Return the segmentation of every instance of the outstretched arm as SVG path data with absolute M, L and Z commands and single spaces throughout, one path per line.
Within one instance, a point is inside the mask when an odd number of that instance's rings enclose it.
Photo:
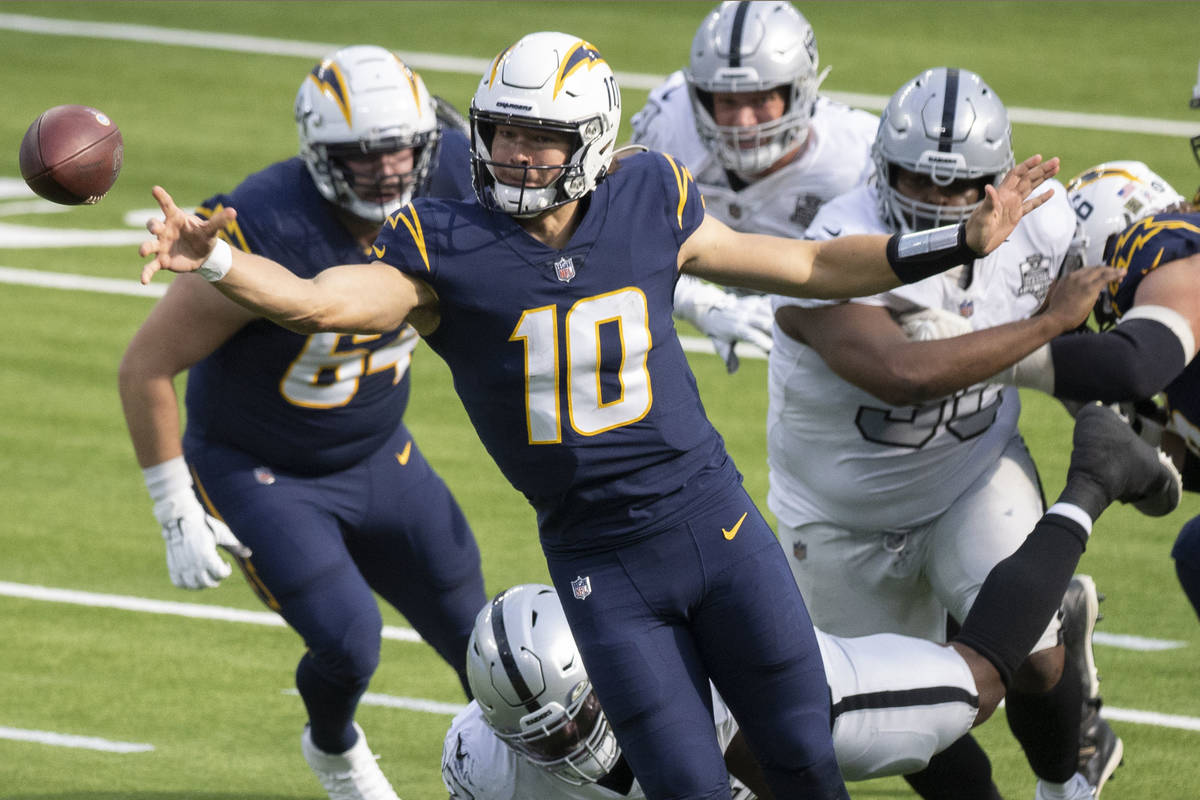
M 415 308 L 433 309 L 437 299 L 431 288 L 382 262 L 331 267 L 312 279 L 300 278 L 276 262 L 220 244 L 216 234 L 236 218 L 236 210 L 226 206 L 207 220 L 180 210 L 165 190 L 156 186 L 153 191 L 165 218 L 151 220 L 146 227 L 156 238 L 140 245 L 139 255 L 154 258 L 142 269 L 141 280 L 146 284 L 157 271 L 166 270 L 179 273 L 198 272 L 213 282 L 222 293 L 247 308 L 291 330 L 304 333 L 327 331 L 354 333 L 382 333 L 398 328 Z M 213 262 L 223 260 L 224 274 L 213 274 Z
M 723 284 L 800 297 L 841 298 L 866 296 L 923 278 L 990 253 L 1009 236 L 1021 218 L 1043 204 L 1053 192 L 1030 197 L 1032 191 L 1059 172 L 1057 157 L 1045 162 L 1037 154 L 1011 169 L 997 187 L 987 186 L 985 199 L 961 227 L 890 237 L 879 235 L 847 236 L 828 241 L 814 242 L 735 232 L 709 216 L 680 248 L 678 264 L 682 271 Z

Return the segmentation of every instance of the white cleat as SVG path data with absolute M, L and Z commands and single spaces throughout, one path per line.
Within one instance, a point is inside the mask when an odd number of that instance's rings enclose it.
M 309 726 L 305 726 L 301 739 L 302 753 L 328 794 L 330 800 L 399 800 L 377 763 L 377 756 L 371 753 L 361 728 L 354 722 L 354 728 L 358 734 L 357 742 L 343 754 L 330 754 L 321 750 L 312 742 Z
M 1065 784 L 1060 785 L 1054 784 L 1047 784 L 1039 780 L 1035 792 L 1034 800 L 1093 800 L 1099 795 L 1081 774 L 1077 773 Z

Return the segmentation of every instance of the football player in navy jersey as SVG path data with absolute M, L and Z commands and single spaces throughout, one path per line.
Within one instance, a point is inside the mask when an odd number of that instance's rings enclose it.
M 1195 359 L 1200 338 L 1200 214 L 1170 185 L 1141 161 L 1116 161 L 1097 165 L 1076 176 L 1068 185 L 1068 193 L 1080 222 L 1075 244 L 1082 264 L 1106 263 L 1126 270 L 1124 278 L 1108 286 L 1095 310 L 1103 333 L 1058 337 L 1017 365 L 1034 377 L 1026 382 L 1070 401 L 1134 402 L 1164 394 L 1166 418 L 1161 433 L 1162 445 L 1179 464 L 1187 491 L 1200 491 L 1200 363 Z M 1200 616 L 1200 517 L 1185 523 L 1172 550 L 1179 579 L 1192 605 Z
M 382 621 L 372 590 L 396 607 L 465 681 L 465 648 L 476 610 L 485 599 L 479 552 L 472 532 L 448 488 L 424 458 L 402 420 L 410 388 L 408 365 L 418 335 L 403 323 L 360 336 L 343 327 L 303 335 L 289 331 L 226 298 L 193 275 L 175 281 L 130 343 L 120 370 L 121 396 L 133 443 L 166 541 L 168 569 L 175 585 L 191 589 L 214 586 L 231 571 L 215 547 L 232 549 L 253 589 L 299 633 L 307 647 L 295 677 L 310 720 L 302 735 L 302 751 L 332 798 L 395 798 L 354 720 L 355 709 L 379 661 Z M 221 237 L 240 250 L 274 259 L 305 279 L 332 264 L 370 262 L 372 244 L 385 218 L 418 194 L 461 198 L 471 193 L 467 135 L 453 124 L 457 111 L 430 95 L 422 80 L 388 50 L 373 46 L 350 46 L 329 55 L 306 76 L 295 100 L 301 155 L 272 165 L 201 205 L 196 219 L 213 218 Z M 180 446 L 178 405 L 172 378 L 189 369 L 186 395 L 187 429 Z M 241 212 L 229 221 L 220 210 L 231 205 Z M 185 327 L 194 334 L 180 338 L 168 332 Z
M 738 719 L 774 793 L 779 797 L 846 798 L 829 733 L 830 701 L 811 624 L 771 530 L 746 493 L 721 438 L 708 421 L 671 319 L 673 289 L 680 272 L 763 291 L 839 297 L 874 292 L 944 270 L 998 247 L 1020 218 L 1043 202 L 1029 193 L 1057 172 L 1058 162 L 1034 156 L 1016 167 L 965 223 L 918 234 L 849 238 L 822 243 L 737 233 L 707 216 L 691 175 L 666 154 L 640 153 L 617 161 L 613 149 L 620 118 L 620 95 L 612 70 L 592 45 L 566 33 L 530 33 L 495 57 L 481 79 L 471 107 L 475 203 L 419 198 L 388 217 L 368 266 L 334 267 L 310 279 L 218 240 L 216 233 L 239 217 L 228 205 L 205 221 L 180 211 L 162 187 L 153 189 L 165 217 L 147 223 L 153 238 L 140 247 L 145 282 L 159 269 L 199 273 L 229 297 L 288 328 L 300 331 L 348 330 L 371 335 L 409 321 L 449 365 L 457 391 L 483 443 L 504 473 L 536 510 L 542 547 L 574 637 L 630 766 L 650 798 L 729 798 L 729 782 L 712 724 L 710 677 Z
M 1173 510 L 1181 498 L 1180 473 L 1110 409 L 1094 404 L 1079 412 L 1066 484 L 1058 501 L 1043 515 L 1018 549 L 991 569 L 958 637 L 946 645 L 915 637 L 889 633 L 843 638 L 816 631 L 833 705 L 830 722 L 838 763 L 846 780 L 863 780 L 913 770 L 990 717 L 1011 686 L 1013 674 L 1058 607 L 1088 541 L 1096 518 L 1114 501 L 1131 502 L 1141 512 L 1158 517 Z M 559 597 L 551 587 L 525 584 L 502 592 L 480 611 L 469 646 L 467 672 L 475 698 L 453 721 L 443 743 L 442 776 L 451 798 L 465 800 L 601 800 L 617 796 L 640 800 L 644 796 L 625 762 L 567 626 Z M 721 696 L 712 694 L 714 728 L 731 771 L 746 783 L 736 782 L 734 797 L 771 797 Z M 1086 625 L 1094 623 L 1097 609 L 1090 608 Z

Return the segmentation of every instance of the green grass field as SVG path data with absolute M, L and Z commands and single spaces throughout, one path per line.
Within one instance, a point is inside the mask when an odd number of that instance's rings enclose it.
M 290 689 L 302 642 L 287 628 L 132 609 L 29 588 L 67 590 L 254 612 L 264 611 L 239 576 L 202 594 L 174 590 L 166 576 L 161 540 L 127 439 L 116 393 L 116 365 L 153 300 L 141 296 L 5 284 L 0 295 L 0 800 L 226 800 L 323 798 L 298 749 L 303 707 Z M 531 29 L 564 29 L 593 41 L 622 77 L 626 119 L 644 103 L 646 80 L 680 66 L 708 3 L 361 3 L 7 2 L 0 5 L 0 72 L 8 89 L 0 127 L 0 149 L 10 154 L 0 169 L 0 267 L 133 280 L 141 267 L 134 244 L 68 246 L 71 231 L 135 231 L 156 182 L 166 186 L 184 206 L 231 187 L 249 172 L 296 152 L 290 106 L 297 86 L 322 49 L 368 41 L 408 54 L 441 54 L 483 61 Z M 1186 109 L 1196 71 L 1200 15 L 1183 3 L 815 3 L 798 4 L 816 28 L 823 63 L 834 65 L 825 91 L 886 96 L 924 67 L 949 64 L 979 71 L 1022 120 L 1014 126 L 1017 154 L 1061 155 L 1064 178 L 1105 159 L 1139 158 L 1189 196 L 1200 177 L 1186 145 L 1187 128 L 1200 134 L 1200 113 Z M 1200 796 L 1200 693 L 1194 658 L 1200 627 L 1175 582 L 1168 551 L 1180 524 L 1200 511 L 1194 495 L 1171 517 L 1150 521 L 1121 506 L 1105 514 L 1082 564 L 1107 595 L 1100 631 L 1180 643 L 1156 652 L 1098 645 L 1104 692 L 1127 757 L 1103 797 L 1184 800 Z M 441 362 L 423 347 L 417 351 L 409 422 L 427 455 L 457 493 L 480 539 L 489 591 L 547 577 L 528 506 L 502 479 L 470 429 Z M 387 639 L 372 692 L 388 696 L 363 707 L 359 717 L 399 794 L 409 800 L 444 797 L 437 766 L 449 705 L 463 702 L 452 673 L 423 645 Z M 125 170 L 112 193 L 96 208 L 49 209 L 18 193 L 17 147 L 28 124 L 44 109 L 63 102 L 101 106 L 123 129 Z M 750 359 L 730 378 L 715 357 L 702 352 L 692 358 L 707 408 L 742 469 L 752 497 L 765 498 L 765 362 Z M 1051 498 L 1063 485 L 1071 421 L 1053 401 L 1027 395 L 1023 427 Z M 1006 798 L 1032 798 L 1034 780 L 1004 722 L 993 720 L 978 730 Z M 478 74 L 418 66 L 430 88 L 465 109 Z M 1130 133 L 1135 124 L 1062 127 L 1037 110 L 1150 119 L 1149 133 Z M 22 740 L 31 730 L 153 747 L 121 752 Z M 903 781 L 887 779 L 851 786 L 855 798 L 911 798 Z M 28 17 L 142 27 L 85 25 L 53 33 L 33 32 Z M 16 237 L 49 228 L 45 241 Z M 166 36 L 167 28 L 190 35 L 186 42 Z

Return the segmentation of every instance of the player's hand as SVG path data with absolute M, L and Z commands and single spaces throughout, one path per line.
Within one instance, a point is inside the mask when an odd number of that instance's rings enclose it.
M 749 342 L 765 352 L 770 352 L 772 344 L 772 333 L 774 316 L 769 297 L 762 295 L 740 296 L 729 294 L 727 300 L 710 308 L 700 319 L 697 327 L 710 338 L 717 354 L 725 363 L 729 373 L 735 373 L 741 363 L 736 352 L 736 345 L 740 342 Z
M 219 545 L 240 558 L 251 556 L 250 550 L 241 543 L 224 523 L 208 514 L 198 501 L 190 487 L 175 491 L 154 505 L 154 513 L 162 528 L 162 534 L 166 544 L 166 562 L 171 581 L 176 587 L 195 590 L 214 587 L 231 574 L 231 566 L 216 552 Z
M 1035 197 L 1029 197 L 1030 193 L 1045 181 L 1054 177 L 1059 172 L 1059 161 L 1057 157 L 1044 161 L 1040 155 L 1034 155 L 1014 167 L 1003 178 L 997 186 L 988 184 L 984 188 L 987 195 L 966 221 L 966 241 L 973 251 L 982 257 L 998 247 L 1012 232 L 1021 218 L 1047 201 L 1052 195 L 1053 191 L 1047 191 Z
M 141 282 L 147 285 L 156 271 L 165 270 L 180 273 L 195 271 L 206 261 L 216 243 L 218 232 L 236 218 L 236 211 L 229 207 L 222 208 L 206 220 L 194 214 L 185 212 L 178 207 L 166 190 L 159 186 L 154 186 L 152 193 L 163 214 L 163 219 L 151 219 L 145 227 L 156 238 L 145 242 L 139 247 L 139 255 L 144 258 L 154 256 L 153 260 L 144 266 L 141 275 Z
M 1051 286 L 1040 313 L 1056 317 L 1063 332 L 1074 330 L 1086 322 L 1102 289 L 1108 282 L 1119 280 L 1124 274 L 1125 270 L 1111 267 L 1085 267 L 1074 271 L 1069 274 L 1054 281 Z

